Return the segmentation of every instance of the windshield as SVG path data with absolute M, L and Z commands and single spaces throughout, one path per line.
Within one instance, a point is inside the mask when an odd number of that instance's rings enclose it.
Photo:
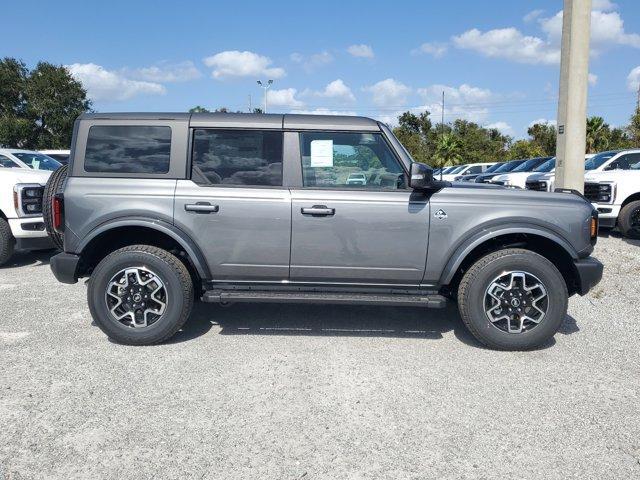
M 515 173 L 518 172 L 527 172 L 531 171 L 542 163 L 544 160 L 540 158 L 534 158 L 532 159 L 527 160 L 512 171 Z
M 14 152 L 13 155 L 26 164 L 31 168 L 35 170 L 39 170 L 54 171 L 62 165 L 57 161 L 52 158 L 42 154 L 37 153 L 19 152 Z
M 555 157 L 554 157 L 541 164 L 541 165 L 537 167 L 532 171 L 537 172 L 551 172 L 555 167 L 556 161 Z
M 465 165 L 460 165 L 462 166 L 457 166 L 451 170 L 445 173 L 450 174 L 454 174 L 459 172 L 465 168 L 467 166 Z
M 598 168 L 617 154 L 619 152 L 602 152 L 589 159 L 585 163 L 585 170 L 594 170 Z
M 516 160 L 503 164 L 501 167 L 494 171 L 494 173 L 503 173 L 510 172 L 516 168 L 523 163 L 524 163 L 524 160 Z
M 484 173 L 491 173 L 497 170 L 505 164 L 501 162 L 493 165 L 486 169 Z

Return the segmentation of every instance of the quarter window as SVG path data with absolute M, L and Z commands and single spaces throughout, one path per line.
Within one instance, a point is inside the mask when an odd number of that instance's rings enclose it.
M 197 129 L 194 134 L 192 173 L 192 180 L 201 185 L 237 185 L 260 186 L 282 186 L 282 165 L 283 133 L 274 131 Z
M 303 183 L 304 187 L 323 188 L 371 189 L 399 189 L 405 187 L 404 171 L 380 133 L 354 133 L 314 132 L 300 134 Z
M 167 126 L 92 126 L 89 130 L 85 154 L 85 171 L 100 173 L 160 174 L 168 173 L 170 164 L 171 134 L 171 128 Z

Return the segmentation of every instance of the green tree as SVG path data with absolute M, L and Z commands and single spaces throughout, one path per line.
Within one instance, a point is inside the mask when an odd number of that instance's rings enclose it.
M 443 167 L 459 164 L 462 160 L 462 147 L 460 141 L 454 134 L 447 133 L 438 138 L 434 158 L 435 167 Z
M 631 145 L 636 148 L 640 148 L 640 106 L 638 106 L 635 111 L 630 120 L 630 125 L 629 123 L 628 129 Z
M 193 106 L 190 110 L 189 108 L 189 113 L 209 113 L 210 111 L 204 107 L 198 105 L 194 107 Z
M 598 116 L 593 116 L 588 118 L 586 124 L 586 153 L 596 153 L 607 149 L 609 144 L 608 133 L 609 135 L 609 127 L 605 122 L 603 118 Z
M 547 123 L 537 123 L 528 128 L 527 132 L 530 138 L 530 142 L 538 146 L 542 153 L 541 156 L 552 156 L 556 154 L 557 130 L 554 125 Z
M 511 145 L 508 154 L 508 159 L 522 159 L 546 156 L 544 150 L 536 143 L 530 140 L 526 140 L 518 140 Z

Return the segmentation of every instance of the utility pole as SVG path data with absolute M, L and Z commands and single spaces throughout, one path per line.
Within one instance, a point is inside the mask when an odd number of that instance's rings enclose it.
M 442 96 L 441 117 L 441 138 L 444 138 L 444 123 L 445 113 L 444 115 L 445 107 L 445 93 L 446 92 L 442 91 Z M 440 179 L 442 182 L 443 176 L 444 165 L 442 165 L 440 169 Z
M 586 125 L 590 31 L 591 15 L 591 0 L 564 0 L 559 99 L 558 110 L 558 131 L 556 155 L 556 185 L 560 188 L 574 189 L 582 193 L 584 189 L 584 161 L 586 141 Z
M 252 113 L 252 103 L 251 94 L 249 94 L 248 97 L 248 113 Z
M 257 82 L 264 90 L 264 112 L 266 115 L 267 111 L 267 104 L 268 106 L 267 100 L 268 90 L 273 83 L 273 79 L 269 79 L 266 84 L 263 84 L 263 82 L 259 80 Z

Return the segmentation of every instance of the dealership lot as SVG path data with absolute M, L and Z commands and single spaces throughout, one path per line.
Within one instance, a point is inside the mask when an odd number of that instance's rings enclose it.
M 190 322 L 170 343 L 153 347 L 129 347 L 110 343 L 89 318 L 84 285 L 60 285 L 53 279 L 44 254 L 20 254 L 0 273 L 0 478 L 181 478 L 439 478 L 529 478 L 543 474 L 548 478 L 638 478 L 640 467 L 640 242 L 607 235 L 600 238 L 595 254 L 605 265 L 605 278 L 587 297 L 573 297 L 565 323 L 549 347 L 530 353 L 506 353 L 482 349 L 464 329 L 454 306 L 442 311 L 388 307 L 271 305 L 197 306 Z

